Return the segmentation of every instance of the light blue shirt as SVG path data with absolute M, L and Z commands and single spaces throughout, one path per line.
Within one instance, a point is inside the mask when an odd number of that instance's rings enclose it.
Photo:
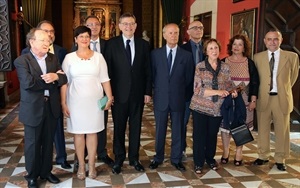
M 47 56 L 47 53 L 40 59 L 30 50 L 33 55 L 37 61 L 41 69 L 43 74 L 46 74 L 47 72 L 46 62 L 45 60 Z M 44 92 L 44 96 L 50 96 L 49 91 L 50 90 L 45 90 Z
M 171 48 L 167 45 L 166 44 L 167 53 L 166 57 L 168 57 L 168 55 L 171 49 L 172 49 L 172 62 L 170 71 L 171 73 L 173 67 L 175 56 L 176 58 L 176 54 L 178 45 L 177 45 L 173 48 Z

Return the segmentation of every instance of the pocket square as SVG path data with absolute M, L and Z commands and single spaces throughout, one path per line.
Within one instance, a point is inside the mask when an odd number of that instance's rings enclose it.
M 98 105 L 99 109 L 104 110 L 107 102 L 108 102 L 108 98 L 109 97 L 106 96 L 102 97 L 102 98 L 98 100 Z

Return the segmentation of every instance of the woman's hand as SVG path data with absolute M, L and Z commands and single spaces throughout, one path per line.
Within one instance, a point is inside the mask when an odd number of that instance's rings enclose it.
M 113 105 L 114 99 L 113 97 L 109 97 L 105 107 L 104 110 L 109 110 L 112 105 Z
M 226 90 L 217 90 L 217 95 L 223 98 L 228 96 L 230 93 Z
M 256 107 L 256 101 L 251 101 L 248 105 L 248 110 L 251 111 L 255 109 Z
M 62 106 L 62 111 L 65 117 L 69 118 L 70 117 L 70 113 L 67 105 L 65 104 L 63 105 Z
M 236 98 L 238 96 L 238 92 L 235 90 L 234 90 L 231 92 L 232 98 Z

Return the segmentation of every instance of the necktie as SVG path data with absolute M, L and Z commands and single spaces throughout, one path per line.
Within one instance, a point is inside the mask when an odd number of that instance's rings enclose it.
M 196 46 L 195 57 L 195 64 L 199 63 L 200 59 L 199 48 L 199 44 L 194 45 Z
M 172 50 L 171 48 L 167 58 L 168 67 L 169 73 L 171 72 L 172 60 Z
M 203 52 L 202 54 L 203 50 L 203 46 L 199 43 L 199 51 L 198 49 L 199 57 L 199 62 L 196 63 L 199 63 L 201 61 L 203 61 Z
M 128 61 L 131 67 L 131 49 L 129 43 L 132 41 L 128 40 L 126 42 L 126 52 Z
M 270 92 L 273 88 L 273 73 L 275 60 L 273 51 L 271 54 L 271 58 L 269 63 L 271 76 L 270 87 Z
M 93 45 L 93 51 L 96 51 L 97 53 L 97 47 L 96 46 L 98 42 L 99 41 L 91 41 L 91 42 Z

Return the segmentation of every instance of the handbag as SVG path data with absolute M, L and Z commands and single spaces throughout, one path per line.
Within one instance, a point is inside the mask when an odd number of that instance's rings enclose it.
M 108 103 L 108 98 L 109 97 L 106 96 L 102 97 L 102 98 L 98 100 L 98 107 L 100 110 L 104 110 L 106 106 L 107 101 Z
M 236 146 L 240 146 L 245 144 L 254 140 L 254 139 L 247 125 L 245 124 L 242 125 L 232 129 L 230 127 L 230 130 L 232 137 L 233 138 L 236 145 Z

